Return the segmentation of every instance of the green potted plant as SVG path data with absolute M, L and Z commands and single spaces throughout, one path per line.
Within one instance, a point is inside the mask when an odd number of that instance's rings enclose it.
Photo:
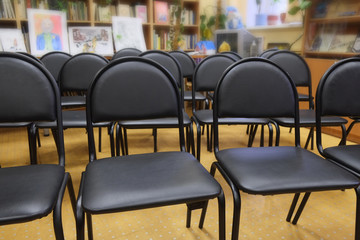
M 261 8 L 262 0 L 255 0 L 256 2 L 257 8 L 258 10 L 256 15 L 255 16 L 255 25 L 260 26 L 267 25 L 267 15 L 263 13 L 261 13 Z

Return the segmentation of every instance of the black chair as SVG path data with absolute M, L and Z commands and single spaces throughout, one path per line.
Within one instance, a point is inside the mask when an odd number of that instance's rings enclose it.
M 59 83 L 61 92 L 76 92 L 81 95 L 75 97 L 85 99 L 85 96 L 90 82 L 99 70 L 108 64 L 108 60 L 103 57 L 92 53 L 82 53 L 73 56 L 65 62 L 59 74 Z M 71 128 L 86 128 L 86 115 L 85 110 L 79 110 L 79 108 L 84 106 L 77 99 L 71 100 L 72 96 L 69 96 L 66 101 L 64 96 L 61 98 L 62 106 L 77 107 L 76 110 L 64 110 L 62 116 L 64 129 Z M 115 155 L 113 136 L 114 123 L 102 123 L 96 126 L 99 127 L 99 151 L 101 151 L 101 127 L 107 127 L 110 137 L 110 143 L 112 155 Z M 55 122 L 40 122 L 36 123 L 36 128 L 48 128 L 53 130 L 53 134 L 57 135 L 54 131 Z
M 242 58 L 238 53 L 231 51 L 224 51 L 226 52 L 222 52 L 219 54 L 223 54 L 233 58 L 233 59 L 237 61 L 242 59 Z
M 313 100 L 312 93 L 311 76 L 309 68 L 307 64 L 303 58 L 299 55 L 293 52 L 285 50 L 280 50 L 273 53 L 267 58 L 275 63 L 285 70 L 291 77 L 297 87 L 304 87 L 308 89 L 308 94 L 298 94 L 299 101 L 304 101 L 309 103 L 309 109 L 300 109 L 300 127 L 310 127 L 309 135 L 305 144 L 305 148 L 307 148 L 309 143 L 313 138 L 314 129 L 316 125 L 315 113 Z M 323 126 L 331 126 L 340 127 L 344 132 L 346 131 L 345 126 L 347 120 L 339 117 L 327 116 L 322 119 Z M 273 120 L 280 126 L 288 127 L 292 128 L 294 125 L 294 118 L 274 118 Z M 311 144 L 311 149 L 313 149 L 313 144 Z
M 214 91 L 217 84 L 223 73 L 231 64 L 235 63 L 234 59 L 228 56 L 221 54 L 216 54 L 218 55 L 213 55 L 206 58 L 197 65 L 194 75 L 193 82 L 193 97 L 197 91 Z M 213 114 L 212 109 L 197 110 L 194 101 L 192 107 L 193 115 L 191 119 L 194 121 L 197 127 L 197 137 L 196 156 L 200 161 L 201 145 L 201 126 L 207 126 L 207 128 L 213 124 Z M 225 118 L 220 120 L 220 124 L 233 125 L 253 124 L 258 125 L 269 125 L 269 144 L 272 145 L 272 126 L 269 118 L 259 118 L 257 119 L 253 118 L 249 118 L 227 119 Z M 209 129 L 207 129 L 207 142 L 208 150 L 211 151 L 212 139 L 212 132 L 209 136 Z M 255 136 L 256 130 L 253 130 L 249 137 L 249 146 L 251 146 Z M 264 135 L 262 130 L 261 145 L 263 145 L 263 139 Z
M 192 82 L 192 79 L 193 75 L 196 65 L 194 60 L 190 55 L 185 52 L 181 51 L 171 51 L 170 54 L 172 56 L 179 62 L 183 76 L 185 79 L 186 77 L 188 81 Z M 192 91 L 186 91 L 185 86 L 185 81 L 184 84 L 184 101 L 192 101 Z M 202 101 L 207 105 L 206 99 L 207 100 L 206 96 L 200 93 L 196 93 L 195 98 L 196 101 Z
M 178 123 L 177 118 L 160 118 L 156 119 L 144 119 L 140 121 L 134 120 L 126 120 L 118 122 L 116 134 L 117 137 L 116 142 L 117 145 L 116 150 L 118 156 L 120 152 L 118 145 L 120 139 L 120 142 L 123 154 L 127 155 L 128 153 L 127 129 L 133 129 L 146 128 L 153 129 L 154 141 L 154 152 L 157 152 L 157 128 L 178 128 Z M 181 68 L 177 60 L 168 53 L 162 51 L 156 50 L 149 50 L 139 55 L 140 57 L 152 59 L 164 67 L 173 75 L 177 82 L 180 94 L 182 99 L 184 97 L 183 80 Z M 192 151 L 195 155 L 193 136 L 193 129 L 191 120 L 187 113 L 183 109 L 184 113 L 184 124 L 186 128 L 187 147 L 189 152 Z M 143 100 L 147 101 L 148 98 L 144 94 Z M 122 134 L 122 129 L 124 133 Z M 122 136 L 124 140 L 122 141 Z
M 86 214 L 89 238 L 93 240 L 93 233 L 91 221 L 91 215 L 126 211 L 186 203 L 188 207 L 187 227 L 190 227 L 191 210 L 198 208 L 203 208 L 199 228 L 203 227 L 206 206 L 206 201 L 217 197 L 219 202 L 219 239 L 225 239 L 225 206 L 223 193 L 220 186 L 194 157 L 185 151 L 184 131 L 182 102 L 175 79 L 167 70 L 155 62 L 147 58 L 129 57 L 112 61 L 109 65 L 99 72 L 90 87 L 87 97 L 87 109 L 89 148 L 90 162 L 82 176 L 77 207 L 77 240 L 84 239 L 84 210 Z M 97 122 L 136 119 L 162 118 L 164 117 L 177 118 L 179 131 L 180 151 L 152 153 L 115 157 L 96 160 L 94 144 L 93 124 Z M 139 101 L 144 95 L 148 97 L 146 101 Z
M 71 58 L 71 55 L 67 53 L 58 51 L 54 51 L 47 53 L 40 58 L 40 60 L 50 72 L 52 74 L 56 81 L 58 81 L 58 77 L 61 69 L 64 64 L 67 60 Z
M 359 75 L 360 73 L 360 58 L 355 57 L 340 61 L 329 68 L 320 81 L 316 95 L 316 118 L 317 122 L 316 129 L 316 137 L 317 147 L 319 151 L 324 157 L 329 158 L 334 162 L 350 171 L 360 178 L 360 145 L 346 145 L 346 135 L 342 134 L 341 146 L 331 146 L 324 148 L 323 146 L 321 133 L 322 121 L 324 116 L 338 116 L 355 118 L 359 118 L 360 114 L 360 102 L 358 99 L 358 94 L 360 87 Z
M 232 191 L 234 200 L 234 207 L 232 231 L 232 239 L 237 240 L 239 232 L 240 208 L 240 190 L 249 194 L 268 195 L 296 193 L 286 220 L 290 222 L 301 192 L 305 194 L 302 203 L 299 207 L 292 223 L 296 224 L 311 192 L 357 188 L 360 182 L 354 175 L 313 153 L 300 147 L 299 128 L 299 109 L 297 91 L 293 82 L 287 73 L 271 61 L 261 58 L 249 58 L 238 62 L 226 70 L 215 90 L 214 107 L 214 145 L 217 162 L 214 162 L 211 168 L 211 175 L 218 169 L 229 185 Z M 279 116 L 295 118 L 295 146 L 286 146 L 242 148 L 219 149 L 219 119 L 224 118 L 255 117 L 279 117 Z M 360 215 L 359 200 L 357 200 L 357 216 Z M 359 233 L 357 230 L 355 239 L 359 239 Z
M 61 215 L 62 201 L 66 185 L 68 188 L 75 215 L 75 209 L 76 201 L 70 174 L 65 171 L 65 161 L 63 135 L 61 119 L 61 111 L 59 91 L 55 80 L 43 65 L 19 54 L 11 53 L 0 53 L 0 73 L 1 77 L 0 82 L 0 122 L 12 122 L 57 121 L 58 160 L 58 164 L 48 164 L 32 165 L 0 168 L 0 187 L 1 191 L 0 204 L 0 225 L 14 224 L 27 222 L 41 218 L 53 213 L 53 220 L 55 235 L 57 240 L 64 239 Z M 31 134 L 32 138 L 31 144 L 35 146 L 35 134 Z M 34 130 L 33 122 L 30 129 Z
M 113 56 L 111 60 L 111 61 L 121 57 L 134 56 L 139 56 L 142 52 L 141 50 L 134 48 L 126 48 L 122 49 L 116 52 Z
M 268 56 L 269 56 L 273 53 L 279 50 L 276 48 L 270 48 L 272 49 L 268 49 L 259 54 L 259 57 L 268 58 Z

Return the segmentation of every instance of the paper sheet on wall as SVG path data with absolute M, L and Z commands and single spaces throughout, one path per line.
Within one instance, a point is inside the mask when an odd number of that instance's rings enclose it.
M 142 20 L 139 18 L 122 17 L 112 16 L 112 22 L 113 34 L 115 46 L 115 50 L 118 51 L 124 48 L 136 48 L 142 51 L 146 51 L 146 47 L 145 42 L 142 25 Z

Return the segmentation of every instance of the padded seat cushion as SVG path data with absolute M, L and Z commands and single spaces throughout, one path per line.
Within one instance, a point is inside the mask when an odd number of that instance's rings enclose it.
M 265 124 L 269 123 L 270 120 L 267 118 L 218 118 L 219 124 Z M 208 124 L 212 124 L 213 122 L 213 110 L 205 109 L 207 110 L 201 110 L 195 111 L 193 115 L 198 121 L 201 125 Z
M 84 96 L 62 96 L 61 99 L 61 106 L 63 107 L 67 107 L 71 106 L 72 107 L 76 107 L 85 106 L 86 104 L 86 97 Z
M 122 211 L 190 202 L 200 201 L 219 196 L 221 191 L 221 187 L 214 179 L 191 154 L 184 152 L 162 152 L 148 154 L 132 155 L 96 160 L 88 164 L 86 169 L 84 183 L 82 204 L 84 209 L 92 214 L 118 211 Z
M 299 112 L 299 121 L 300 127 L 315 127 L 316 123 L 315 110 L 301 109 Z M 348 123 L 346 119 L 339 117 L 335 117 L 327 116 L 321 118 L 321 125 L 324 126 L 339 126 Z M 273 118 L 274 122 L 275 120 L 279 125 L 287 127 L 293 127 L 294 125 L 294 118 Z
M 86 128 L 87 125 L 86 120 L 86 111 L 84 110 L 79 110 L 77 111 L 62 111 L 63 124 L 63 128 Z M 40 128 L 55 128 L 56 126 L 56 122 L 54 121 L 52 122 L 38 122 L 36 125 Z M 109 126 L 110 122 L 101 122 L 99 123 L 95 123 L 94 126 L 97 127 L 102 127 Z
M 302 192 L 309 192 L 340 189 L 355 188 L 359 183 L 359 179 L 347 171 L 339 167 L 335 164 L 313 153 L 298 147 L 262 147 L 260 148 L 239 148 L 222 150 L 216 154 L 217 159 L 237 187 L 247 193 L 265 195 Z
M 154 128 L 152 127 L 161 128 L 178 127 L 178 118 L 176 117 L 168 117 L 166 118 L 145 119 L 139 120 L 128 120 L 120 121 L 119 124 L 120 125 L 126 128 L 138 128 L 136 129 L 143 128 Z M 184 126 L 188 126 L 191 124 L 191 120 L 187 113 L 184 112 L 183 118 L 184 120 Z
M 324 155 L 325 155 L 339 163 L 355 171 L 356 172 L 360 172 L 360 158 L 359 160 L 360 152 L 360 145 L 346 145 L 342 146 L 331 147 L 324 149 Z
M 0 168 L 0 187 L 1 191 L 0 198 L 0 224 L 8 224 L 22 222 L 22 219 L 26 219 L 26 221 L 43 217 L 51 213 L 57 199 L 62 182 L 64 177 L 65 171 L 63 167 L 58 165 L 43 164 L 39 165 L 35 165 L 16 167 Z
M 187 101 L 192 101 L 192 92 L 190 91 L 184 91 L 184 100 Z M 198 92 L 195 92 L 195 100 L 200 101 L 205 101 L 206 99 L 206 97 L 202 94 Z
M 17 122 L 13 123 L 9 122 L 10 123 L 0 123 L 0 128 L 10 128 L 25 127 L 31 124 L 29 123 L 31 122 Z

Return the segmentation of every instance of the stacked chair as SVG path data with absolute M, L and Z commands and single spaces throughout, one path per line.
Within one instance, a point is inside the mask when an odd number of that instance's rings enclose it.
M 330 161 L 300 147 L 299 102 L 295 83 L 284 70 L 272 62 L 262 58 L 249 58 L 238 62 L 227 69 L 221 78 L 215 91 L 214 106 L 214 150 L 217 161 L 213 163 L 211 170 L 213 176 L 217 168 L 229 185 L 233 193 L 234 205 L 232 233 L 232 239 L 237 240 L 239 234 L 240 212 L 241 200 L 239 190 L 249 194 L 268 195 L 295 193 L 287 218 L 290 222 L 301 192 L 306 193 L 292 221 L 295 225 L 311 192 L 347 189 L 353 189 L 357 190 L 356 219 L 356 239 L 360 239 L 359 225 L 358 221 L 360 210 L 358 187 L 360 183 L 357 177 Z M 294 118 L 295 146 L 285 146 L 219 149 L 219 121 L 223 118 L 240 118 L 242 117 L 289 117 Z M 332 96 L 340 86 L 336 84 L 326 97 L 330 104 L 338 105 Z M 328 113 L 335 114 L 334 110 Z M 347 79 L 340 76 L 341 80 Z M 326 113 L 324 108 L 321 113 Z
M 58 164 L 43 164 L 0 168 L 0 187 L 1 191 L 0 204 L 0 225 L 21 223 L 39 219 L 53 213 L 53 222 L 56 239 L 60 240 L 64 238 L 61 213 L 62 201 L 66 187 L 67 185 L 75 214 L 75 207 L 76 201 L 70 174 L 65 171 L 65 161 L 60 99 L 59 89 L 52 75 L 47 71 L 43 65 L 25 56 L 13 53 L 0 53 L 0 107 L 1 113 L 0 118 L 0 122 L 31 122 L 31 129 L 34 129 L 34 121 L 55 121 L 57 133 L 56 140 L 58 144 Z M 35 145 L 35 134 L 31 134 L 31 138 L 30 145 Z M 48 159 L 50 162 L 54 159 Z
M 136 57 L 128 57 L 113 61 L 99 72 L 89 88 L 86 107 L 88 124 L 89 152 L 89 162 L 82 176 L 77 205 L 77 240 L 84 239 L 85 212 L 88 229 L 88 239 L 93 239 L 92 215 L 126 211 L 186 203 L 188 207 L 187 227 L 190 227 L 191 210 L 201 208 L 202 212 L 199 227 L 203 226 L 208 199 L 218 198 L 219 206 L 219 239 L 225 240 L 225 209 L 223 192 L 220 186 L 193 156 L 185 151 L 184 129 L 182 99 L 175 78 L 163 67 L 151 59 Z M 134 119 L 140 119 L 176 118 L 178 122 L 180 151 L 150 153 L 108 158 L 97 160 L 94 143 L 93 124 L 101 122 L 116 122 Z M 140 101 L 144 96 L 148 97 L 144 101 Z

